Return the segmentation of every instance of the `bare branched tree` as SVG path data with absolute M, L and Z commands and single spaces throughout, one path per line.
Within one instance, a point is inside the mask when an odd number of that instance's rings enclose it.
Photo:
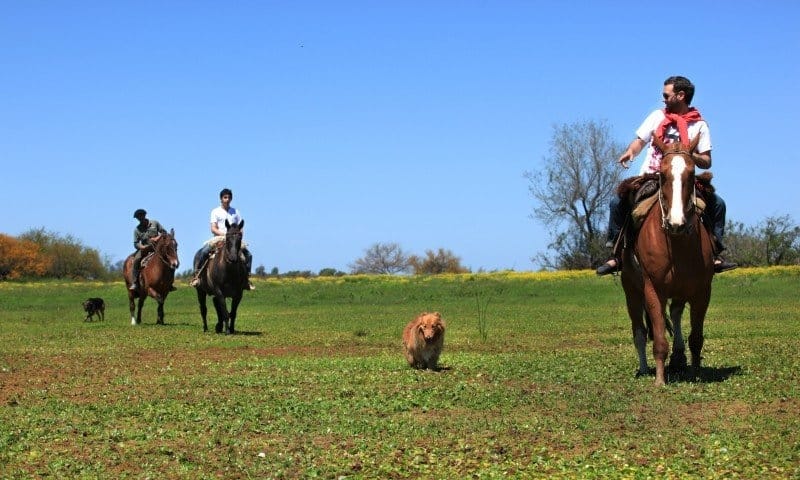
M 398 243 L 376 243 L 364 251 L 364 256 L 354 261 L 350 266 L 352 273 L 357 274 L 392 274 L 404 272 L 409 268 L 408 257 Z
M 609 127 L 605 121 L 590 121 L 555 125 L 548 155 L 544 158 L 542 169 L 524 173 L 530 182 L 529 190 L 536 201 L 532 217 L 551 229 L 552 242 L 547 248 L 555 254 L 538 253 L 536 260 L 546 268 L 569 269 L 592 268 L 599 264 L 607 255 L 604 245 L 609 201 L 622 177 L 616 161 L 624 150 L 624 145 L 611 139 Z

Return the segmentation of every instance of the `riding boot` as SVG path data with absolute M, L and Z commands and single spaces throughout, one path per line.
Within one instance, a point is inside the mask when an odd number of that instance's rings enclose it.
M 199 285 L 200 281 L 200 277 L 207 261 L 207 256 L 209 251 L 205 246 L 197 251 L 195 255 L 193 264 L 194 270 L 194 274 L 190 282 L 190 286 L 195 287 Z
M 245 290 L 255 290 L 255 286 L 250 281 L 249 276 L 251 271 L 252 265 L 252 261 L 253 257 L 247 248 L 243 248 L 241 253 L 243 254 L 245 260 L 246 276 L 245 281 L 246 279 Z

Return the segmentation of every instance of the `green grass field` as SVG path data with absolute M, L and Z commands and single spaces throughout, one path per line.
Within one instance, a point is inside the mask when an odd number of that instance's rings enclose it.
M 653 377 L 634 378 L 637 364 L 620 281 L 586 272 L 484 274 L 435 277 L 350 277 L 256 282 L 257 291 L 244 293 L 235 336 L 203 333 L 193 289 L 181 284 L 166 302 L 166 326 L 155 325 L 155 302 L 147 299 L 142 326 L 131 326 L 123 283 L 0 283 L 0 477 L 5 478 L 552 478 L 800 478 L 800 268 L 740 269 L 716 277 L 705 332 L 704 366 L 696 378 L 672 375 L 666 388 L 654 388 Z M 439 373 L 409 369 L 401 353 L 400 339 L 403 326 L 421 311 L 440 311 L 448 325 Z M 82 299 L 100 296 L 107 301 L 106 321 L 83 322 Z

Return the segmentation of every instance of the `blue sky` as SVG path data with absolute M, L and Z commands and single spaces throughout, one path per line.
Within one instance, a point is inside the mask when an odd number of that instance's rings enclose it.
M 13 235 L 38 227 L 77 238 L 116 261 L 132 251 L 133 210 L 142 208 L 177 234 L 183 271 L 208 233 L 208 217 L 222 187 L 230 187 L 244 218 L 255 265 L 288 270 L 345 269 L 375 242 L 398 242 L 409 254 L 447 247 L 472 269 L 538 270 L 530 258 L 548 246 L 548 228 L 529 217 L 534 205 L 523 172 L 542 168 L 554 125 L 587 120 L 607 120 L 615 140 L 627 145 L 644 116 L 659 106 L 663 79 L 675 73 L 689 77 L 697 87 L 694 103 L 711 124 L 716 186 L 727 202 L 729 218 L 752 226 L 770 215 L 789 215 L 800 222 L 797 188 L 799 158 L 790 141 L 800 133 L 799 1 L 700 1 L 691 3 L 488 1 L 323 2 L 307 1 L 4 1 L 0 11 L 0 152 L 7 203 L 1 232 Z

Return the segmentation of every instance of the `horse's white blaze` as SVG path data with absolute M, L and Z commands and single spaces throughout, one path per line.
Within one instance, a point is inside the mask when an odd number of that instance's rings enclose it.
M 682 199 L 682 173 L 687 167 L 685 159 L 679 155 L 673 156 L 672 167 L 672 171 L 673 181 L 672 185 L 673 195 L 671 207 L 669 214 L 669 221 L 672 226 L 681 226 L 684 222 L 684 207 Z

